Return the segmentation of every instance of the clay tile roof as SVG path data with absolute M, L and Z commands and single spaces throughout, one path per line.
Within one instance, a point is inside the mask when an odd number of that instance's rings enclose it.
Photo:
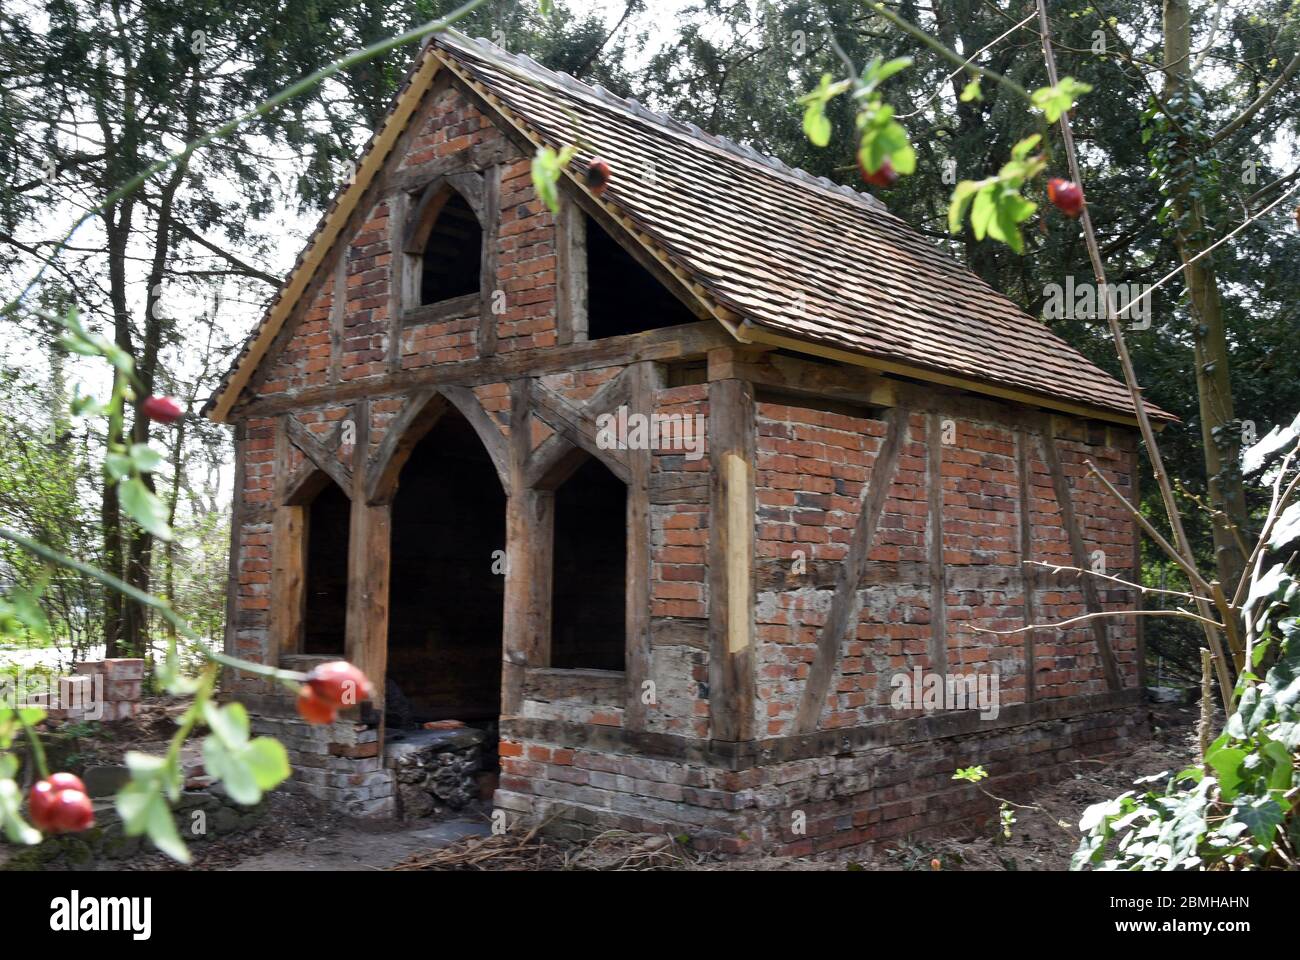
M 480 40 L 449 31 L 427 46 L 416 67 L 432 52 L 485 95 L 489 104 L 535 140 L 557 147 L 579 141 L 610 162 L 615 174 L 603 200 L 734 321 L 737 336 L 822 353 L 854 355 L 881 369 L 1061 406 L 1106 412 L 1108 419 L 1132 419 L 1127 388 L 887 210 L 877 198 L 812 175 L 587 84 Z M 259 361 L 246 346 L 235 368 Z M 229 374 L 205 411 L 232 385 Z M 1154 418 L 1176 419 L 1148 403 Z M 249 343 L 265 335 L 265 318 Z M 347 189 L 361 191 L 366 184 L 354 181 Z M 410 85 L 402 95 L 423 94 Z
M 581 140 L 611 164 L 615 172 L 605 197 L 706 290 L 711 298 L 740 316 L 758 340 L 763 330 L 805 342 L 968 380 L 1071 401 L 1086 407 L 1131 414 L 1128 388 L 892 214 L 877 198 L 810 174 L 586 84 L 483 41 L 447 33 L 435 44 L 548 143 L 558 146 Z M 1173 419 L 1152 406 L 1153 415 Z

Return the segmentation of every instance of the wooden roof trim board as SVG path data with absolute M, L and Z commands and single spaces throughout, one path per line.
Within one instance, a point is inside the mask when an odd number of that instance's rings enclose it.
M 441 66 L 439 59 L 428 56 L 426 47 L 417 60 L 383 123 L 368 142 L 353 177 L 338 194 L 317 225 L 306 247 L 225 379 L 202 410 L 214 422 L 226 422 L 232 408 L 309 284 L 317 269 L 341 234 L 357 203 L 372 179 L 386 161 L 389 153 Z
M 876 198 L 810 174 L 627 101 L 477 41 L 451 31 L 445 39 L 427 42 L 385 121 L 366 148 L 356 173 L 326 212 L 286 283 L 204 411 L 214 420 L 226 420 L 366 190 L 437 75 L 444 69 L 506 127 L 511 138 L 536 148 L 554 145 L 536 122 L 561 129 L 577 118 L 567 111 L 574 107 L 623 147 L 676 159 L 674 143 L 687 148 L 679 162 L 694 167 L 713 154 L 766 175 L 744 180 L 753 202 L 765 210 L 784 209 L 781 190 L 794 186 L 835 202 L 831 210 L 790 212 L 803 225 L 830 221 L 867 249 L 891 248 L 916 253 L 916 269 L 935 267 L 935 253 Z M 761 286 L 762 249 L 754 271 L 721 260 L 700 262 L 689 233 L 674 232 L 656 217 L 653 195 L 639 199 L 651 204 L 645 220 L 636 212 L 632 190 L 624 203 L 591 194 L 577 171 L 563 170 L 564 187 L 613 223 L 696 302 L 701 315 L 713 317 L 740 342 L 778 346 L 859 366 L 1085 417 L 1131 425 L 1136 419 L 1116 403 L 1118 382 L 1079 356 L 1088 369 L 1080 372 L 1089 383 L 1101 377 L 1112 395 L 1094 405 L 1079 396 L 1055 395 L 1062 372 L 1049 366 L 1030 375 L 1008 376 L 1007 365 L 966 364 L 990 375 L 986 378 L 961 370 L 927 366 L 935 351 L 979 343 L 979 330 L 945 326 L 937 340 L 933 321 L 958 308 L 979 319 L 1003 343 L 1015 342 L 1031 355 L 1044 347 L 1020 320 L 1004 314 L 1015 306 L 955 261 L 938 263 L 940 279 L 959 270 L 966 281 L 979 284 L 973 301 L 940 290 L 916 290 L 893 275 L 872 279 L 897 304 L 909 302 L 916 316 L 931 316 L 931 328 L 903 328 L 911 356 L 898 357 L 897 332 L 883 331 L 885 339 L 859 327 L 854 310 L 862 277 L 842 277 L 840 298 L 816 329 L 794 328 L 780 316 L 749 317 L 750 311 L 783 301 Z M 493 88 L 493 84 L 537 116 L 524 117 Z M 865 208 L 878 217 L 872 224 L 853 216 Z M 717 211 L 723 222 L 739 228 L 726 211 Z M 1174 419 L 1152 407 L 1157 419 Z M 668 197 L 669 207 L 686 198 Z

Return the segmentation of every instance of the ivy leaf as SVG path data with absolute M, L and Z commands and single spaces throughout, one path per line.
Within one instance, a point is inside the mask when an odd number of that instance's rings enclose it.
M 172 532 L 166 520 L 166 509 L 160 499 L 148 489 L 139 477 L 132 477 L 119 483 L 119 495 L 122 508 L 144 529 L 161 540 L 168 541 L 172 540 Z
M 1293 541 L 1300 538 L 1300 501 L 1289 506 L 1278 519 L 1272 531 L 1268 544 L 1271 549 L 1281 549 Z
M 1230 800 L 1236 797 L 1243 778 L 1240 772 L 1241 766 L 1247 755 L 1245 750 L 1233 747 L 1222 747 L 1210 751 L 1204 759 L 1216 772 L 1221 794 L 1225 800 Z
M 1271 797 L 1253 797 L 1243 796 L 1234 803 L 1233 808 L 1232 819 L 1245 825 L 1257 843 L 1263 846 L 1271 845 L 1277 828 L 1284 820 L 1284 810 L 1278 802 Z

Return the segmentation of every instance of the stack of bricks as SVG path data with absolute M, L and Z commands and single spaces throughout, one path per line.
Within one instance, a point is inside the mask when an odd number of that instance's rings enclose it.
M 142 659 L 119 658 L 73 663 L 74 675 L 60 678 L 57 683 L 57 701 L 51 704 L 49 694 L 40 694 L 28 698 L 29 703 L 46 707 L 48 719 L 59 721 L 79 721 L 88 719 L 112 721 L 135 716 L 142 696 L 144 663 Z
M 93 708 L 95 704 L 93 698 L 97 696 L 102 699 L 103 710 L 100 719 L 108 722 L 134 717 L 138 710 L 142 694 L 144 671 L 144 660 L 135 658 L 116 658 L 103 660 L 74 663 L 73 668 L 76 675 L 65 680 L 73 684 L 82 684 L 86 692 L 80 702 Z M 95 678 L 102 677 L 102 690 L 96 691 Z M 64 692 L 61 683 L 60 696 Z

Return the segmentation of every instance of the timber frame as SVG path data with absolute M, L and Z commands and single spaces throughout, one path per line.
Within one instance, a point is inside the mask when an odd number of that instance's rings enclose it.
M 1032 626 L 1072 605 L 1087 614 L 1122 612 L 1137 599 L 1023 562 L 1039 555 L 1085 570 L 1100 538 L 1120 570 L 1138 560 L 1119 521 L 1100 510 L 1081 458 L 1103 456 L 1120 486 L 1136 489 L 1134 435 L 1123 413 L 789 336 L 741 316 L 610 193 L 593 196 L 576 167 L 563 173 L 558 212 L 544 212 L 528 177 L 528 158 L 547 140 L 463 63 L 433 46 L 332 209 L 209 410 L 215 420 L 235 423 L 237 483 L 226 643 L 230 653 L 303 666 L 313 500 L 333 484 L 349 502 L 346 595 L 331 594 L 330 611 L 346 606 L 342 653 L 374 682 L 375 701 L 349 714 L 313 766 L 366 782 L 383 776 L 391 619 L 395 675 L 421 651 L 406 639 L 411 613 L 389 595 L 413 566 L 393 544 L 404 469 L 428 470 L 416 447 L 449 436 L 460 463 L 473 462 L 473 483 L 499 483 L 482 502 L 503 503 L 504 565 L 485 593 L 501 611 L 499 714 L 486 723 L 502 747 L 498 807 L 540 815 L 564 805 L 579 821 L 620 826 L 711 823 L 711 830 L 780 834 L 779 812 L 735 814 L 759 792 L 798 799 L 798 783 L 857 765 L 844 781 L 815 787 L 835 801 L 891 809 L 913 803 L 905 785 L 875 781 L 909 762 L 875 753 L 927 745 L 934 770 L 989 735 L 1036 740 L 1068 754 L 1123 726 L 1137 699 L 1143 655 L 1140 619 L 1095 619 L 1063 640 L 1043 629 L 976 647 L 970 623 Z M 557 630 L 557 494 L 592 460 L 626 489 L 622 670 L 556 668 L 567 631 Z M 697 320 L 592 340 L 607 324 L 589 314 L 588 229 L 600 228 Z M 1004 671 L 1017 696 L 991 724 L 968 712 L 892 715 L 879 695 L 900 662 L 940 674 L 982 667 Z M 462 198 L 481 228 L 479 291 L 430 304 L 420 303 L 425 244 L 452 195 Z M 622 411 L 680 410 L 704 423 L 706 446 L 699 461 L 659 449 L 610 447 L 601 418 Z M 262 717 L 294 715 L 261 687 Z M 947 437 L 959 424 L 971 443 L 958 450 Z M 584 750 L 591 767 L 557 770 Z M 923 794 L 944 797 L 950 772 Z M 464 556 L 495 551 L 497 544 L 472 543 Z M 440 529 L 432 511 L 418 529 Z M 809 555 L 795 573 L 793 548 Z M 835 814 L 859 823 L 860 808 Z M 754 289 L 755 302 L 781 292 Z

